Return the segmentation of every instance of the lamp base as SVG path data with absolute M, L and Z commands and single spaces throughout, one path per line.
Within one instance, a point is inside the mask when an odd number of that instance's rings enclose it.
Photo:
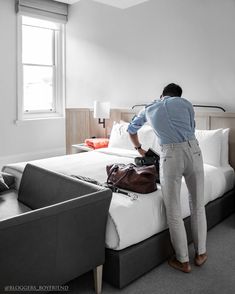
M 103 125 L 103 128 L 105 128 L 105 119 L 100 119 L 99 117 L 98 122 L 98 123 Z

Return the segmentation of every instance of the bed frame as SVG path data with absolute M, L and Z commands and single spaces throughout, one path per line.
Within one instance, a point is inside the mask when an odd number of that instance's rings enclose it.
M 118 288 L 122 288 L 148 272 L 169 258 L 174 253 L 170 241 L 169 230 L 167 229 L 139 243 L 119 251 L 108 249 L 106 249 L 106 255 L 104 269 L 104 280 Z M 233 190 L 209 203 L 206 207 L 207 222 L 208 230 L 220 222 L 225 218 L 235 211 L 235 191 Z M 192 240 L 190 225 L 190 217 L 188 217 L 184 220 L 189 243 L 193 241 Z
M 106 249 L 106 259 L 104 267 L 104 280 L 118 288 L 123 288 L 155 267 L 170 257 L 173 253 L 168 229 L 167 229 L 139 243 L 119 251 Z M 69 122 L 76 122 L 76 129 L 79 121 L 84 124 L 84 120 L 87 127 L 86 136 L 104 136 L 109 134 L 113 121 L 129 121 L 138 110 L 122 109 L 113 109 L 111 112 L 111 118 L 107 122 L 107 126 L 105 130 L 99 127 L 93 117 L 92 110 L 86 109 L 67 109 L 67 151 L 71 154 L 71 141 L 77 140 L 77 138 L 72 138 L 70 134 L 74 134 L 73 126 Z M 196 123 L 197 129 L 207 129 L 230 128 L 229 143 L 229 161 L 231 166 L 235 169 L 235 113 L 213 112 L 196 112 Z M 235 211 L 235 190 L 233 189 L 222 196 L 211 202 L 206 205 L 207 225 L 209 230 L 211 228 Z M 190 223 L 190 216 L 184 219 L 186 229 L 189 243 L 192 242 Z M 83 142 L 83 138 L 81 141 L 74 142 L 73 144 Z M 78 114 L 82 114 L 82 120 Z

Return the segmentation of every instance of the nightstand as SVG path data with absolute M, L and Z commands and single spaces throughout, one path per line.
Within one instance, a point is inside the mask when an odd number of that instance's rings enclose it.
M 76 144 L 72 145 L 72 146 L 74 153 L 78 153 L 92 151 L 95 149 L 89 147 L 83 143 L 79 144 Z

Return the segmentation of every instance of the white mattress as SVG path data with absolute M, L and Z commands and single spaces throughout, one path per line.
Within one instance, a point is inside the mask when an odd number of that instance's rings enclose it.
M 157 191 L 147 194 L 138 194 L 138 199 L 134 201 L 122 194 L 114 193 L 111 203 L 109 213 L 106 231 L 106 247 L 116 250 L 120 250 L 137 243 L 167 228 L 166 219 L 161 190 L 159 186 Z M 115 148 L 106 148 L 95 151 L 32 161 L 29 163 L 69 175 L 81 175 L 93 178 L 101 182 L 106 182 L 106 165 L 114 163 L 129 163 L 134 161 L 134 157 L 138 155 L 138 152 Z M 234 170 L 229 166 L 219 168 L 204 164 L 205 178 L 205 204 L 221 196 L 226 192 L 232 189 L 234 185 Z M 26 162 L 21 163 L 6 165 L 3 170 L 14 175 L 17 180 L 17 188 L 18 188 Z M 187 188 L 183 180 L 181 190 L 182 218 L 186 217 L 190 215 Z

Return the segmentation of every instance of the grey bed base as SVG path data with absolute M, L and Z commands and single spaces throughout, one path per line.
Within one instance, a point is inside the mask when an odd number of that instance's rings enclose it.
M 106 259 L 104 267 L 104 280 L 118 288 L 123 288 L 155 267 L 166 260 L 174 253 L 170 241 L 169 230 L 167 229 L 139 243 L 119 251 L 108 249 L 106 249 Z M 220 222 L 225 218 L 235 211 L 235 188 L 222 196 L 207 204 L 206 210 L 208 230 Z M 189 244 L 192 240 L 190 225 L 190 217 L 188 217 L 184 220 L 189 242 Z

